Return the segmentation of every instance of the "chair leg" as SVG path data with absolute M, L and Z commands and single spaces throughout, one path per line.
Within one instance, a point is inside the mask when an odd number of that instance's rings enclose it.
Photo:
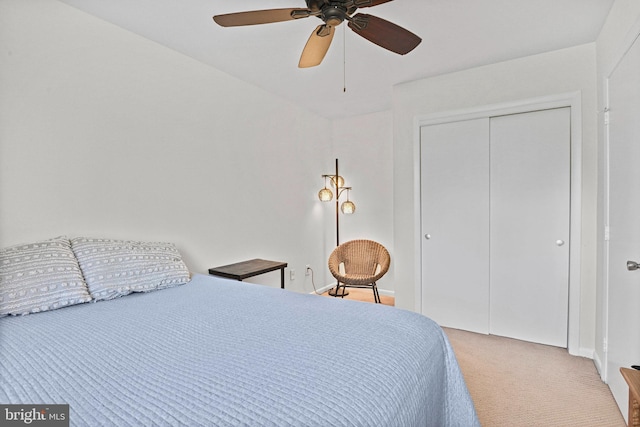
M 341 286 L 340 282 L 337 282 L 337 285 L 335 289 L 335 293 L 334 297 L 340 297 L 344 299 L 345 293 L 346 288 L 344 284 Z M 342 292 L 341 290 L 342 287 Z
M 337 284 L 335 288 L 334 295 L 333 293 L 334 298 L 337 298 L 339 295 L 340 284 L 338 281 Z
M 374 299 L 375 303 L 381 303 L 380 297 L 378 292 L 376 283 L 374 282 L 372 285 L 372 287 L 374 295 Z

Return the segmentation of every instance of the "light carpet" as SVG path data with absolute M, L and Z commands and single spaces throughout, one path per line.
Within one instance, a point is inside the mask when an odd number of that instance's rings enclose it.
M 625 422 L 607 385 L 602 382 L 592 360 L 569 355 L 566 349 L 526 342 L 512 339 L 445 328 L 457 358 L 476 408 L 481 424 L 486 427 L 508 426 L 515 427 L 521 426 L 568 427 L 573 426 L 624 427 Z

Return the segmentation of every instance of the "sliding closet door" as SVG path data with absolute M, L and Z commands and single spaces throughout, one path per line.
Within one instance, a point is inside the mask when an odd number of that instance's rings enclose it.
M 489 271 L 489 119 L 483 119 L 425 126 L 421 128 L 421 193 L 422 229 L 422 312 L 444 326 L 484 333 L 488 333 Z
M 570 108 L 561 108 L 492 118 L 490 126 L 491 137 L 490 272 L 490 333 L 554 346 L 567 347 L 570 202 Z

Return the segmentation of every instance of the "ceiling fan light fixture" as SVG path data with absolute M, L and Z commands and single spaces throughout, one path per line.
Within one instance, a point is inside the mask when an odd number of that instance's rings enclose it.
M 345 7 L 333 6 L 327 6 L 322 9 L 321 19 L 329 26 L 334 27 L 339 25 L 343 22 L 347 15 Z

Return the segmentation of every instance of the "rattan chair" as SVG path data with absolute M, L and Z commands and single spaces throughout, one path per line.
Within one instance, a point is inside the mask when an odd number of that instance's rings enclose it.
M 390 264 L 390 257 L 389 253 L 384 246 L 374 241 L 361 239 L 346 242 L 336 247 L 329 257 L 328 264 L 331 274 L 337 279 L 337 285 L 335 289 L 335 297 L 339 296 L 344 297 L 344 292 L 347 287 L 358 288 L 372 288 L 375 302 L 380 304 L 380 297 L 377 288 L 376 282 L 388 271 Z

